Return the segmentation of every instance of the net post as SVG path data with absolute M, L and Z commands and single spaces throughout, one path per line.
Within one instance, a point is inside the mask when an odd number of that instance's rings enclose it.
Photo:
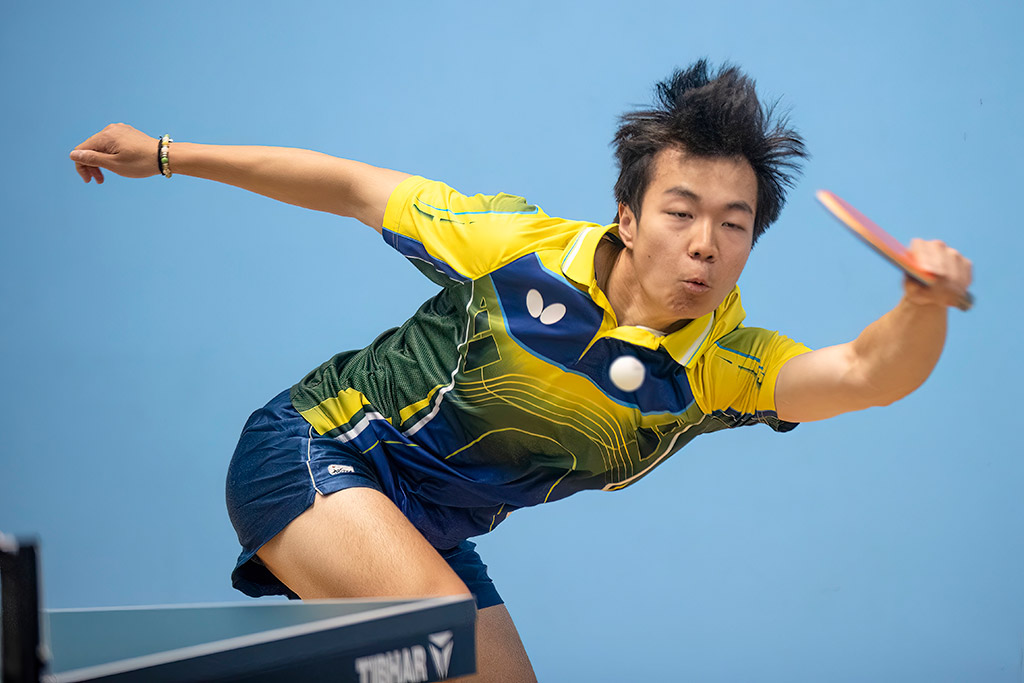
M 38 542 L 34 539 L 21 541 L 0 533 L 0 609 L 2 616 L 2 682 L 9 683 L 26 681 L 31 682 L 40 680 L 44 663 L 42 657 L 40 629 L 38 557 Z

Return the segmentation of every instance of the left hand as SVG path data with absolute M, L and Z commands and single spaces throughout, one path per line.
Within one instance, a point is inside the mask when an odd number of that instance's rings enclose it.
M 157 159 L 158 139 L 147 135 L 127 124 L 111 124 L 76 147 L 70 154 L 71 160 L 75 162 L 76 170 L 87 184 L 93 178 L 99 185 L 105 181 L 102 169 L 107 169 L 121 176 L 131 178 L 144 178 L 160 174 L 160 166 Z
M 914 238 L 910 244 L 909 251 L 919 267 L 934 276 L 937 282 L 932 286 L 925 286 L 909 277 L 905 278 L 904 293 L 905 299 L 912 303 L 926 305 L 957 306 L 964 298 L 972 279 L 972 262 L 940 240 L 928 241 Z

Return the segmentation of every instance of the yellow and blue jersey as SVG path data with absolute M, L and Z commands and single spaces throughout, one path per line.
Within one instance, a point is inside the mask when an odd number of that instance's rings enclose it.
M 393 476 L 393 497 L 428 539 L 442 549 L 491 529 L 515 509 L 558 499 L 584 489 L 618 490 L 638 480 L 699 434 L 760 421 L 781 432 L 793 428 L 775 415 L 774 385 L 783 363 L 809 349 L 775 332 L 743 326 L 744 313 L 737 287 L 715 311 L 666 336 L 634 326 L 621 326 L 595 279 L 594 256 L 599 242 L 617 227 L 551 217 L 522 198 L 510 195 L 466 196 L 438 182 L 410 176 L 396 188 L 385 208 L 383 239 L 443 288 L 400 327 L 386 332 L 365 349 L 339 354 L 292 387 L 292 403 L 317 432 L 343 442 L 381 463 Z M 646 379 L 636 391 L 624 391 L 611 382 L 607 371 L 614 358 L 631 354 L 645 365 Z

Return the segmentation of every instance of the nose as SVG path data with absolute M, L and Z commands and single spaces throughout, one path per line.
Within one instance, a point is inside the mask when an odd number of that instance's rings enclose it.
M 703 220 L 695 221 L 692 227 L 691 238 L 688 250 L 689 255 L 695 259 L 708 262 L 714 262 L 717 257 L 717 247 L 715 243 L 714 227 L 710 219 Z

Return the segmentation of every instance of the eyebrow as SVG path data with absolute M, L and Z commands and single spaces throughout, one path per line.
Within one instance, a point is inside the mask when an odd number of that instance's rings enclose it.
M 691 190 L 683 186 L 674 186 L 666 190 L 664 194 L 671 194 L 700 203 L 702 198 Z M 727 203 L 726 208 L 730 210 L 740 210 L 753 216 L 756 214 L 747 202 L 740 200 Z

